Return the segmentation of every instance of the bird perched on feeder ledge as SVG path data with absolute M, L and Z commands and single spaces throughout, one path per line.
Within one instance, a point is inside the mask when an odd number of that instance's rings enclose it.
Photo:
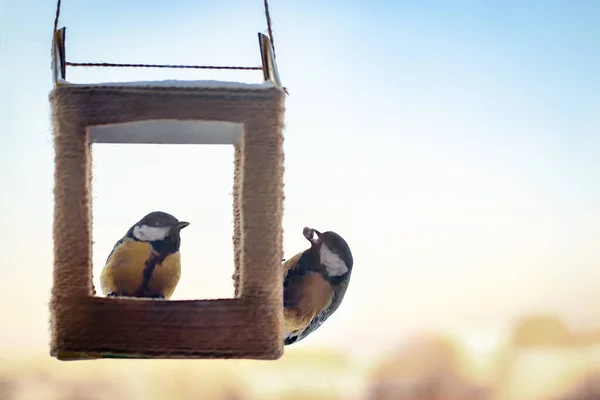
M 290 345 L 303 339 L 320 327 L 340 306 L 347 288 L 353 267 L 353 259 L 351 251 L 345 240 L 335 232 L 329 231 L 322 233 L 315 229 L 304 227 L 303 234 L 312 246 L 306 250 L 283 262 L 284 288 L 284 345 Z
M 125 235 L 116 243 L 108 257 L 100 278 L 102 290 L 107 297 L 119 296 L 170 299 L 180 279 L 181 274 L 180 253 L 180 230 L 188 226 L 190 222 L 180 221 L 170 214 L 159 211 L 155 211 L 148 214 L 129 228 Z

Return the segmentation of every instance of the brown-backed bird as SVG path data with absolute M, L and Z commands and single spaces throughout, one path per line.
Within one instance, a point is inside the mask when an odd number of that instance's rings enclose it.
M 320 327 L 340 306 L 347 288 L 353 267 L 353 259 L 351 251 L 345 240 L 335 232 L 329 231 L 322 233 L 315 229 L 304 227 L 303 234 L 311 244 L 310 248 L 294 256 L 283 263 L 284 286 L 284 345 L 288 345 L 298 342 Z
M 100 281 L 102 290 L 107 297 L 116 296 L 159 298 L 170 299 L 180 279 L 181 274 L 180 255 L 180 230 L 188 226 L 190 222 L 180 221 L 170 214 L 159 211 L 155 211 L 148 214 L 134 224 L 114 246 L 101 273 Z

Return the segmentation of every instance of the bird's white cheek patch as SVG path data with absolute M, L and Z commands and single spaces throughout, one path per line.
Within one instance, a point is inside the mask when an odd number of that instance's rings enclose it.
M 326 268 L 329 276 L 338 276 L 342 275 L 348 271 L 348 268 L 345 263 L 338 255 L 334 253 L 323 243 L 320 249 L 320 256 L 321 262 Z
M 169 227 L 153 227 L 145 225 L 140 226 L 142 227 L 135 227 L 133 231 L 133 235 L 138 239 L 144 241 L 155 241 L 164 239 L 169 233 L 170 229 Z

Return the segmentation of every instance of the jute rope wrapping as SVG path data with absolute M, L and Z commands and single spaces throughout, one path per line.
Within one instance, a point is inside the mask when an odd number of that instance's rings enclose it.
M 240 146 L 234 146 L 234 172 L 233 195 L 233 218 L 234 224 L 233 235 L 234 261 L 234 272 L 232 277 L 234 284 L 234 297 L 238 297 L 240 288 L 239 284 L 241 267 L 240 268 L 241 248 L 241 234 L 240 201 L 239 196 L 241 180 L 241 169 L 242 155 Z
M 51 354 L 60 358 L 111 355 L 169 358 L 238 358 L 277 359 L 283 354 L 282 309 L 282 279 L 283 145 L 284 92 L 278 88 L 214 88 L 81 86 L 59 85 L 50 94 L 54 130 L 55 164 L 54 261 L 54 280 L 51 303 Z M 91 200 L 91 155 L 86 126 L 120 123 L 153 119 L 214 120 L 244 123 L 244 134 L 240 145 L 235 147 L 234 204 L 234 275 L 235 299 L 180 301 L 160 301 L 95 297 L 92 279 L 91 236 L 92 229 Z M 209 171 L 197 171 L 196 181 L 200 182 Z M 184 271 L 195 266 L 183 265 Z

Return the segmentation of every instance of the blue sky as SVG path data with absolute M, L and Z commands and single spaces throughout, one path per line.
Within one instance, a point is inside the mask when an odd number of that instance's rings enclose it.
M 578 324 L 600 319 L 596 286 L 599 276 L 600 195 L 600 3 L 592 1 L 417 2 L 397 1 L 301 1 L 270 1 L 280 75 L 288 89 L 285 138 L 286 161 L 285 256 L 304 249 L 303 225 L 340 232 L 352 247 L 357 266 L 344 305 L 308 344 L 338 345 L 343 335 L 346 346 L 367 337 L 370 342 L 390 343 L 410 330 L 439 326 L 501 324 L 523 311 L 556 311 Z M 4 256 L 0 293 L 23 301 L 19 308 L 11 307 L 16 322 L 10 334 L 21 338 L 28 331 L 32 341 L 45 346 L 47 298 L 51 282 L 52 245 L 51 241 L 53 158 L 48 98 L 51 89 L 50 44 L 55 5 L 50 2 L 5 0 L 0 9 L 0 169 L 3 198 L 0 213 L 5 228 L 0 233 Z M 174 298 L 216 297 L 228 294 L 230 282 L 230 222 L 231 148 L 191 146 L 103 146 L 95 147 L 94 216 L 94 269 L 96 276 L 114 241 L 145 213 L 159 207 L 193 223 L 183 237 L 184 278 Z M 253 65 L 260 63 L 256 32 L 266 32 L 261 1 L 172 1 L 168 2 L 64 1 L 60 26 L 67 26 L 67 60 L 84 61 Z M 260 82 L 260 72 L 243 72 L 68 68 L 67 79 L 76 82 L 178 79 L 209 79 Z M 155 182 L 157 169 L 173 188 L 145 198 L 140 193 Z

